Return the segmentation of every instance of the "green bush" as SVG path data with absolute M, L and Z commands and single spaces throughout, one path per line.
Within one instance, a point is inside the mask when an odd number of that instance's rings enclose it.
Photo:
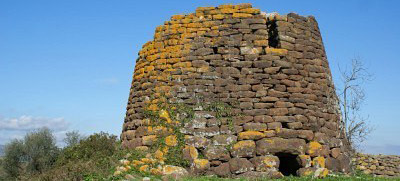
M 66 147 L 70 147 L 75 145 L 79 143 L 84 137 L 77 131 L 70 131 L 65 134 L 66 136 L 64 139 L 64 141 L 66 145 Z
M 56 140 L 54 136 L 51 131 L 47 128 L 42 128 L 38 130 L 30 133 L 25 136 L 24 141 L 25 156 L 27 160 L 27 171 L 34 174 L 40 173 L 54 165 L 55 162 L 59 153 L 59 149 L 56 145 Z
M 37 180 L 83 180 L 87 179 L 94 180 L 101 180 L 109 176 L 118 161 L 125 153 L 125 151 L 120 149 L 120 144 L 117 138 L 117 136 L 102 132 L 100 132 L 81 139 L 78 143 L 67 146 L 62 150 L 58 158 L 55 166 L 51 169 L 47 170 L 47 172 L 37 176 Z
M 5 153 L 1 164 L 3 171 L 5 175 L 4 177 L 6 177 L 10 179 L 15 179 L 21 174 L 22 164 L 22 160 L 25 156 L 24 147 L 23 141 L 19 140 L 14 140 L 5 145 Z
M 78 144 L 65 148 L 62 152 L 58 160 L 58 164 L 65 164 L 69 162 L 78 160 L 83 161 L 92 160 L 97 161 L 110 156 L 114 154 L 118 149 L 118 143 L 117 136 L 113 135 L 109 135 L 108 133 L 100 132 L 89 136 L 88 138 L 80 140 Z

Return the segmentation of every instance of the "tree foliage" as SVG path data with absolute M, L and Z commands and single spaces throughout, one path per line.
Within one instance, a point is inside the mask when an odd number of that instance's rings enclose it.
M 12 178 L 16 178 L 20 175 L 20 171 L 22 168 L 22 161 L 24 157 L 25 154 L 23 141 L 15 139 L 9 143 L 5 146 L 5 154 L 2 162 L 2 166 L 5 173 L 10 179 Z
M 77 131 L 71 131 L 66 133 L 66 137 L 64 138 L 64 142 L 66 145 L 66 147 L 70 147 L 76 145 L 83 139 L 85 138 Z

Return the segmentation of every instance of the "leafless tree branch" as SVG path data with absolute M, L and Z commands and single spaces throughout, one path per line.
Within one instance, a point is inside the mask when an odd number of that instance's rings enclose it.
M 337 93 L 339 96 L 339 101 L 342 112 L 342 122 L 340 127 L 345 137 L 351 145 L 355 150 L 361 142 L 365 141 L 369 134 L 373 131 L 373 127 L 367 122 L 368 118 L 366 118 L 360 115 L 360 111 L 363 104 L 365 100 L 365 94 L 363 86 L 364 83 L 371 80 L 372 76 L 367 70 L 359 57 L 354 57 L 352 61 L 351 67 L 343 69 L 339 66 L 339 70 L 341 74 L 342 85 L 342 89 L 337 89 Z

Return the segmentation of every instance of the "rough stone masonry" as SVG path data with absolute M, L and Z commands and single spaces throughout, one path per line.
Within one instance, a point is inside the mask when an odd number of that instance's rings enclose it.
M 248 4 L 222 5 L 216 7 L 200 7 L 192 14 L 172 16 L 171 20 L 156 28 L 153 40 L 146 43 L 143 47 L 136 62 L 121 139 L 125 148 L 147 147 L 151 145 L 150 137 L 155 138 L 155 133 L 145 124 L 143 112 L 146 106 L 153 103 L 151 97 L 164 94 L 169 102 L 184 103 L 189 106 L 217 101 L 228 103 L 234 107 L 233 111 L 241 115 L 233 118 L 233 129 L 229 129 L 228 123 L 216 119 L 214 115 L 201 109 L 196 109 L 196 124 L 187 124 L 183 130 L 187 145 L 192 147 L 196 153 L 202 154 L 208 161 L 201 174 L 212 174 L 225 177 L 234 176 L 257 176 L 280 177 L 287 175 L 306 175 L 323 176 L 331 172 L 349 172 L 350 166 L 349 148 L 340 131 L 340 110 L 319 28 L 315 18 L 311 16 L 305 17 L 292 13 L 281 15 L 274 13 L 264 13 Z M 232 150 L 226 147 L 233 143 Z

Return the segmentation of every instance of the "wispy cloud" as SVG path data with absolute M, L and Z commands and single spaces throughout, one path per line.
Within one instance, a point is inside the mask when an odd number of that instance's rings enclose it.
M 0 116 L 0 144 L 4 144 L 8 142 L 13 139 L 19 139 L 23 138 L 26 133 L 43 127 L 46 127 L 52 130 L 58 142 L 60 142 L 64 136 L 69 127 L 69 123 L 62 117 L 58 118 L 52 118 L 40 117 L 28 116 L 24 115 L 17 118 L 5 118 Z
M 102 78 L 104 79 L 99 79 L 95 81 L 98 83 L 104 85 L 108 85 L 108 86 L 112 85 L 116 85 L 120 82 L 119 79 L 115 78 Z

